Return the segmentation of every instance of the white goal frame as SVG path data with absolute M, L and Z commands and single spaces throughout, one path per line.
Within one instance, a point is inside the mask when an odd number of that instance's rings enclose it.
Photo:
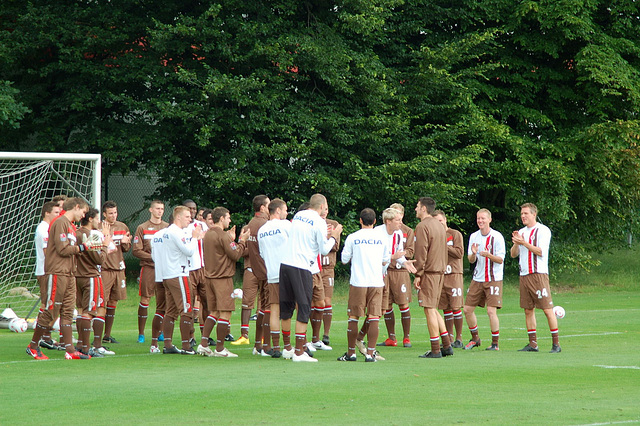
M 102 179 L 101 166 L 102 158 L 100 154 L 50 153 L 38 152 L 0 152 L 0 182 L 3 186 L 0 195 L 0 209 L 9 210 L 10 219 L 4 218 L 0 224 L 0 238 L 7 246 L 10 242 L 11 247 L 0 247 L 0 289 L 0 312 L 9 306 L 20 317 L 29 318 L 40 300 L 28 295 L 39 295 L 39 290 L 35 275 L 35 248 L 34 241 L 35 229 L 39 223 L 42 205 L 51 199 L 43 199 L 43 194 L 51 191 L 55 186 L 56 195 L 63 194 L 82 198 L 90 205 L 100 210 Z M 19 193 L 20 189 L 16 189 L 20 201 L 26 200 L 25 206 L 21 209 L 14 200 L 15 194 L 10 192 L 13 176 L 17 188 L 29 181 L 29 189 L 24 193 Z M 53 177 L 48 180 L 30 182 L 25 176 L 29 168 L 38 169 L 39 174 Z M 76 161 L 82 173 L 76 173 L 62 168 L 56 169 L 56 165 L 64 163 L 69 166 Z M 83 181 L 80 189 L 69 176 L 86 176 L 90 181 Z M 27 288 L 26 295 L 17 295 L 14 290 Z M 19 168 L 22 161 L 26 167 Z

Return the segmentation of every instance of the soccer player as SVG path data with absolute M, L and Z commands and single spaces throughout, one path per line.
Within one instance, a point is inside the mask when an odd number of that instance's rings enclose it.
M 553 303 L 550 290 L 548 270 L 548 263 L 551 232 L 548 227 L 537 221 L 538 208 L 532 203 L 526 203 L 521 206 L 521 220 L 524 226 L 518 231 L 513 231 L 512 236 L 513 245 L 510 250 L 511 258 L 519 257 L 520 273 L 520 305 L 524 310 L 529 342 L 521 351 L 530 352 L 539 352 L 537 341 L 535 308 L 542 309 L 547 318 L 552 338 L 552 347 L 549 353 L 557 353 L 561 352 L 559 341 L 557 318 L 553 312 Z
M 451 347 L 458 348 L 463 348 L 461 336 L 463 322 L 462 313 L 462 308 L 464 300 L 463 293 L 463 264 L 464 246 L 463 235 L 458 231 L 448 227 L 446 215 L 442 210 L 436 210 L 433 215 L 445 228 L 447 239 L 447 264 L 444 277 L 443 289 L 438 308 L 443 310 L 445 325 L 452 341 L 456 337 Z
M 383 278 L 386 267 L 391 259 L 391 249 L 388 245 L 389 239 L 385 226 L 374 229 L 376 214 L 372 209 L 366 208 L 360 212 L 360 220 L 361 230 L 347 236 L 340 260 L 345 264 L 351 262 L 351 271 L 348 307 L 348 326 L 347 330 L 348 346 L 347 352 L 337 359 L 340 361 L 356 361 L 356 341 L 358 330 L 358 318 L 366 315 L 369 322 L 367 338 L 367 352 L 365 356 L 365 362 L 376 362 L 375 348 L 379 332 L 379 319 L 382 313 L 382 291 L 385 285 Z
M 324 308 L 322 312 L 323 334 L 322 341 L 326 346 L 330 346 L 330 339 L 329 335 L 332 322 L 332 299 L 334 288 L 335 267 L 337 259 L 337 252 L 340 246 L 340 236 L 338 236 L 336 243 L 327 256 L 321 256 L 321 263 L 322 267 L 321 274 L 322 282 L 324 290 Z M 338 224 L 337 220 L 327 219 L 328 211 L 320 216 L 325 220 L 330 227 L 336 227 Z
M 77 320 L 78 334 L 78 346 L 83 354 L 93 357 L 102 357 L 106 355 L 114 355 L 115 353 L 103 347 L 101 341 L 105 311 L 104 289 L 100 272 L 101 265 L 106 255 L 106 249 L 97 251 L 86 251 L 77 255 L 76 285 L 77 295 L 77 305 L 79 316 Z M 109 231 L 109 226 L 106 222 L 103 227 L 100 220 L 100 212 L 94 208 L 90 208 L 81 221 L 81 226 L 76 233 L 77 241 L 84 241 L 96 234 L 106 247 L 112 243 Z M 94 320 L 94 335 L 93 346 L 90 345 L 91 324 Z M 107 234 L 106 240 L 103 232 Z
M 41 300 L 45 307 L 38 315 L 37 325 L 35 329 L 30 343 L 26 350 L 27 354 L 38 360 L 48 359 L 40 350 L 38 343 L 45 332 L 52 326 L 55 319 L 60 315 L 60 327 L 61 339 L 64 346 L 66 359 L 87 359 L 91 357 L 74 350 L 72 332 L 73 312 L 76 300 L 76 292 L 74 275 L 76 267 L 75 255 L 86 250 L 96 250 L 102 247 L 102 243 L 94 244 L 90 241 L 86 243 L 78 243 L 76 239 L 76 229 L 73 223 L 82 219 L 89 208 L 86 202 L 79 198 L 70 198 L 65 201 L 63 207 L 66 212 L 51 224 L 45 257 L 45 269 L 46 291 L 41 292 Z
M 230 344 L 235 345 L 245 345 L 250 344 L 249 335 L 249 324 L 251 316 L 251 312 L 255 305 L 256 297 L 258 297 L 258 308 L 256 316 L 256 327 L 253 354 L 263 354 L 262 340 L 263 342 L 264 315 L 262 301 L 260 295 L 264 296 L 264 292 L 263 288 L 266 283 L 266 268 L 263 260 L 259 255 L 259 249 L 256 238 L 258 229 L 269 219 L 268 205 L 270 201 L 267 196 L 262 194 L 254 197 L 252 203 L 254 216 L 247 226 L 250 231 L 250 235 L 248 243 L 249 249 L 244 258 L 244 268 L 242 288 L 243 292 L 241 316 L 241 337 Z M 254 267 L 253 261 L 254 260 L 259 263 Z M 264 356 L 270 356 L 265 351 Z
M 156 296 L 156 313 L 152 322 L 152 346 L 157 347 L 157 340 L 162 327 L 162 320 L 165 308 L 164 291 L 162 290 L 161 301 L 157 296 L 157 289 L 155 279 L 155 266 L 151 254 L 151 242 L 157 232 L 168 227 L 168 223 L 162 220 L 165 208 L 164 202 L 158 200 L 152 200 L 149 210 L 150 214 L 150 219 L 137 227 L 133 241 L 132 254 L 140 260 L 139 291 L 140 301 L 138 309 L 138 343 L 145 343 L 145 328 L 148 315 L 148 309 L 151 297 Z
M 204 356 L 229 357 L 237 357 L 237 354 L 231 352 L 224 347 L 225 338 L 229 333 L 229 323 L 235 304 L 232 294 L 234 290 L 233 279 L 236 269 L 236 263 L 245 253 L 250 230 L 245 227 L 239 237 L 238 243 L 235 242 L 235 226 L 227 231 L 231 221 L 229 210 L 223 207 L 215 207 L 212 213 L 213 225 L 204 236 L 205 278 L 208 311 L 203 331 L 201 343 L 197 348 L 197 353 Z M 217 322 L 217 332 L 216 347 L 213 352 L 209 346 L 209 337 Z
M 327 225 L 320 215 L 328 206 L 326 198 L 320 194 L 314 194 L 309 201 L 309 209 L 297 212 L 293 219 L 289 241 L 285 249 L 285 255 L 281 265 L 280 274 L 280 313 L 281 320 L 291 319 L 297 303 L 297 317 L 295 329 L 295 352 L 292 358 L 294 362 L 317 362 L 317 359 L 311 357 L 305 352 L 306 342 L 306 332 L 309 319 L 313 287 L 312 272 L 318 261 L 318 256 L 328 254 L 342 231 L 342 225 L 339 225 L 331 230 L 329 238 Z
M 191 257 L 189 261 L 189 282 L 191 286 L 191 304 L 193 308 L 193 324 L 199 321 L 200 306 L 202 307 L 203 319 L 200 323 L 201 335 L 204 327 L 204 313 L 208 312 L 204 279 L 204 264 L 203 243 L 202 239 L 197 241 L 197 249 Z M 209 228 L 207 224 L 195 218 L 198 210 L 195 202 L 191 200 L 185 200 L 183 204 L 190 209 L 191 215 L 191 222 L 187 228 L 187 231 L 192 230 L 196 225 L 200 226 L 204 234 Z M 195 328 L 191 330 L 190 343 L 194 351 L 197 346 L 194 336 Z M 200 303 L 197 305 L 196 296 Z
M 417 271 L 415 275 L 414 285 L 418 291 L 418 304 L 424 308 L 430 338 L 431 350 L 419 356 L 423 358 L 438 358 L 453 355 L 453 351 L 443 318 L 437 310 L 440 297 L 442 290 L 447 261 L 446 232 L 440 223 L 432 216 L 435 210 L 436 203 L 431 197 L 421 197 L 417 203 L 415 210 L 416 216 L 420 221 L 415 230 L 415 267 Z M 440 337 L 442 341 L 442 351 L 440 347 Z
M 280 358 L 283 354 L 280 350 L 280 316 L 279 293 L 279 278 L 280 266 L 284 252 L 283 247 L 285 247 L 288 241 L 291 224 L 287 219 L 287 205 L 283 200 L 276 198 L 269 203 L 269 220 L 259 229 L 257 237 L 261 256 L 264 260 L 267 273 L 267 289 L 270 315 L 269 324 L 273 352 L 271 356 L 275 358 Z M 282 322 L 284 354 L 284 359 L 291 359 L 294 352 L 290 342 L 291 319 Z
M 189 233 L 185 230 L 191 222 L 191 213 L 188 207 L 178 206 L 173 209 L 173 224 L 154 235 L 152 249 L 152 256 L 157 273 L 162 277 L 166 298 L 166 313 L 163 323 L 164 345 L 163 354 L 195 354 L 189 343 L 192 324 L 191 287 L 189 283 L 189 271 L 188 267 L 189 259 L 197 248 L 197 240 L 203 237 L 202 229 L 196 225 Z M 180 316 L 180 329 L 182 349 L 178 349 L 172 342 L 174 329 L 174 322 Z
M 477 319 L 475 313 L 475 306 L 486 307 L 491 329 L 492 343 L 486 350 L 493 351 L 499 351 L 499 319 L 496 311 L 502 307 L 503 274 L 503 264 L 506 253 L 505 243 L 502 234 L 490 227 L 492 219 L 491 212 L 487 209 L 480 209 L 476 216 L 479 230 L 475 232 L 470 236 L 468 244 L 468 258 L 470 263 L 476 262 L 472 280 L 467 293 L 464 308 L 464 314 L 472 336 L 470 341 L 465 345 L 464 350 L 470 350 L 481 345 L 481 341 L 479 337 Z
M 247 245 L 248 255 L 252 272 L 256 280 L 248 280 L 249 283 L 254 284 L 253 288 L 249 288 L 251 301 L 255 300 L 255 292 L 257 291 L 259 306 L 256 322 L 256 329 L 253 353 L 265 356 L 271 356 L 273 352 L 270 346 L 270 311 L 268 310 L 269 302 L 267 294 L 267 273 L 264 259 L 260 255 L 259 244 L 257 240 L 258 231 L 267 221 L 270 217 L 268 207 L 270 200 L 266 195 L 258 195 L 253 198 L 252 203 L 254 215 L 247 226 L 250 233 Z M 244 298 L 248 295 L 244 290 L 244 281 L 243 283 L 243 310 L 246 319 L 246 308 L 251 302 L 246 303 Z M 247 323 L 245 323 L 243 318 L 243 326 L 248 327 Z
M 411 318 L 409 304 L 411 300 L 411 283 L 409 273 L 415 273 L 416 269 L 413 265 L 414 260 L 407 260 L 405 248 L 406 238 L 402 228 L 403 213 L 399 210 L 394 208 L 387 208 L 382 213 L 383 224 L 376 228 L 387 237 L 387 244 L 390 250 L 390 265 L 386 269 L 384 278 L 386 299 L 383 295 L 383 307 L 385 311 L 385 321 L 388 332 L 388 338 L 377 346 L 397 346 L 397 341 L 395 333 L 395 318 L 393 312 L 393 303 L 398 304 L 402 315 L 403 337 L 403 347 L 411 347 L 410 336 L 410 324 Z
M 106 301 L 105 333 L 103 338 L 103 342 L 108 343 L 119 343 L 112 335 L 112 330 L 115 318 L 115 313 L 118 301 L 127 299 L 126 287 L 125 266 L 123 254 L 131 249 L 131 235 L 127 226 L 123 223 L 117 220 L 118 214 L 117 204 L 113 201 L 106 201 L 102 207 L 102 213 L 105 221 L 110 225 L 111 233 L 111 237 L 117 249 L 108 253 L 105 260 L 102 265 L 102 275 Z
M 61 207 L 55 202 L 51 201 L 45 203 L 42 208 L 41 215 L 41 221 L 36 229 L 34 240 L 36 256 L 35 275 L 39 285 L 41 295 L 46 293 L 47 288 L 44 269 L 45 261 L 45 253 L 49 236 L 49 229 L 51 221 L 60 215 Z M 50 336 L 50 331 L 47 331 L 38 342 L 40 347 L 48 349 L 64 349 L 55 343 Z M 43 302 L 40 309 L 40 313 L 46 308 Z

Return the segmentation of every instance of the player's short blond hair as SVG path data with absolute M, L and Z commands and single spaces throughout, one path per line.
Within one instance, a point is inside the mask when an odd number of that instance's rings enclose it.
M 521 209 L 525 208 L 529 208 L 532 214 L 537 216 L 537 214 L 538 210 L 536 205 L 532 203 L 525 203 L 520 206 Z
M 434 217 L 440 215 L 446 220 L 447 219 L 446 215 L 443 210 L 435 210 L 432 215 Z
M 487 215 L 490 220 L 492 217 L 491 211 L 485 208 L 482 208 L 477 211 L 477 214 L 483 213 L 487 214 Z
M 385 209 L 382 214 L 382 218 L 384 222 L 392 220 L 394 220 L 398 215 L 402 215 L 402 213 L 400 210 L 390 207 L 386 209 Z
M 400 211 L 403 216 L 405 211 L 405 210 L 402 204 L 398 203 L 394 203 L 389 206 L 389 207 Z
M 172 215 L 174 219 L 178 216 L 182 216 L 186 213 L 184 212 L 189 212 L 190 214 L 190 208 L 183 205 L 178 205 L 180 206 L 176 206 L 173 210 Z

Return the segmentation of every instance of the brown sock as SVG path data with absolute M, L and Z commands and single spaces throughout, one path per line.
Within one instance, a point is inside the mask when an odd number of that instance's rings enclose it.
M 367 351 L 368 355 L 373 356 L 378 338 L 379 334 L 379 318 L 373 318 L 369 320 L 369 328 L 367 336 Z
M 317 342 L 321 339 L 319 336 L 322 324 L 322 312 L 323 308 L 312 307 L 310 316 L 312 332 L 312 342 Z
M 201 344 L 204 348 L 209 346 L 209 337 L 210 337 L 214 327 L 217 323 L 217 319 L 209 314 L 206 319 L 204 325 L 203 332 L 201 340 Z
M 305 350 L 306 338 L 306 334 L 300 334 L 296 333 L 295 336 L 295 355 L 300 356 Z
M 81 334 L 82 339 L 79 338 L 78 340 L 82 340 L 82 344 L 81 348 L 83 353 L 88 354 L 89 349 L 90 345 L 91 325 L 91 317 L 83 317 L 79 320 L 81 323 Z
M 431 352 L 435 354 L 440 353 L 440 336 L 430 337 Z
M 478 328 L 477 324 L 476 326 L 472 328 L 472 327 L 469 328 L 472 336 L 471 340 L 476 341 L 476 343 L 479 339 Z
M 293 349 L 291 345 L 290 338 L 291 331 L 284 331 L 283 329 L 282 333 L 283 345 L 285 349 L 289 351 Z
M 146 323 L 148 316 L 148 305 L 145 305 L 141 303 L 139 303 L 138 312 L 138 331 L 140 335 L 144 335 L 145 333 L 145 329 Z
M 221 352 L 224 348 L 225 337 L 229 334 L 229 321 L 227 320 L 219 319 L 217 325 L 216 351 Z
M 271 347 L 270 343 L 271 335 L 270 321 L 271 311 L 263 311 L 262 335 L 263 337 L 263 350 L 268 352 Z
M 499 337 L 499 330 L 497 330 L 491 332 L 492 338 L 492 345 L 498 345 Z
M 359 336 L 358 329 L 358 319 L 351 319 L 351 317 L 348 321 L 347 329 L 348 349 L 347 354 L 351 355 L 355 354 L 357 337 Z
M 105 320 L 103 317 L 94 317 L 93 322 L 93 330 L 94 334 L 93 347 L 98 348 L 102 347 L 102 343 L 101 341 L 104 328 Z
M 174 332 L 174 325 L 175 319 L 167 316 L 165 316 L 163 323 L 164 345 L 165 348 L 171 348 L 173 345 L 172 341 L 172 337 Z
M 368 319 L 365 319 L 361 328 L 359 332 L 358 331 L 357 340 L 359 341 L 363 341 L 368 332 L 368 329 L 369 323 Z
M 530 329 L 532 330 L 528 330 L 529 346 L 533 348 L 537 348 L 538 347 L 537 340 L 537 336 L 536 329 Z
M 272 344 L 272 349 L 275 351 L 279 351 L 281 350 L 280 341 L 280 331 L 278 330 L 273 330 L 271 329 L 270 333 Z
M 453 312 L 450 310 L 444 310 L 443 313 L 444 320 L 447 331 L 453 337 L 454 321 Z
M 111 336 L 113 325 L 114 324 L 116 307 L 114 306 L 107 306 L 105 320 L 105 324 L 104 335 L 112 337 Z
M 443 349 L 448 349 L 451 345 L 451 341 L 449 333 L 445 331 L 441 335 L 442 345 Z
M 322 317 L 323 323 L 324 335 L 329 336 L 331 326 L 332 322 L 332 307 L 333 306 L 329 305 L 324 308 Z
M 385 327 L 386 325 L 387 332 L 389 339 L 393 340 L 397 340 L 395 330 L 395 316 L 393 308 L 392 308 L 384 312 Z
M 241 316 L 241 335 L 246 338 L 248 339 L 249 331 L 249 325 L 251 313 L 251 309 L 243 308 L 242 307 Z
M 401 322 L 403 329 L 404 336 L 403 339 L 410 339 L 411 317 L 410 309 L 408 306 L 405 310 L 400 309 L 401 318 Z
M 159 335 L 162 331 L 163 327 L 164 313 L 156 312 L 153 318 L 152 323 L 152 345 L 158 347 L 158 339 Z
M 262 350 L 262 341 L 263 337 L 262 332 L 263 331 L 262 327 L 264 318 L 264 314 L 262 310 L 258 310 L 256 324 L 255 338 L 254 345 L 257 350 L 260 351 Z
M 455 340 L 461 340 L 462 336 L 461 336 L 463 325 L 463 317 L 461 309 L 453 312 L 454 319 L 455 335 Z
M 557 327 L 556 329 L 551 329 L 552 344 L 555 345 L 559 345 L 559 335 Z

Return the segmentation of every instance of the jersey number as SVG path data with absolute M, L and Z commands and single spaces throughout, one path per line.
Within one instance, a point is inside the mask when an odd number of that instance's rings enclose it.
M 500 292 L 500 288 L 496 286 L 490 286 L 490 294 L 493 295 L 499 295 Z
M 546 289 L 541 289 L 543 290 L 537 290 L 536 292 L 538 299 L 542 299 L 544 297 L 548 297 L 548 293 Z
M 403 284 L 401 286 L 401 291 L 402 293 L 406 293 L 407 289 L 406 290 L 406 286 L 407 285 Z
M 462 289 L 460 288 L 453 288 L 452 291 L 452 295 L 453 297 L 457 297 L 462 296 Z

